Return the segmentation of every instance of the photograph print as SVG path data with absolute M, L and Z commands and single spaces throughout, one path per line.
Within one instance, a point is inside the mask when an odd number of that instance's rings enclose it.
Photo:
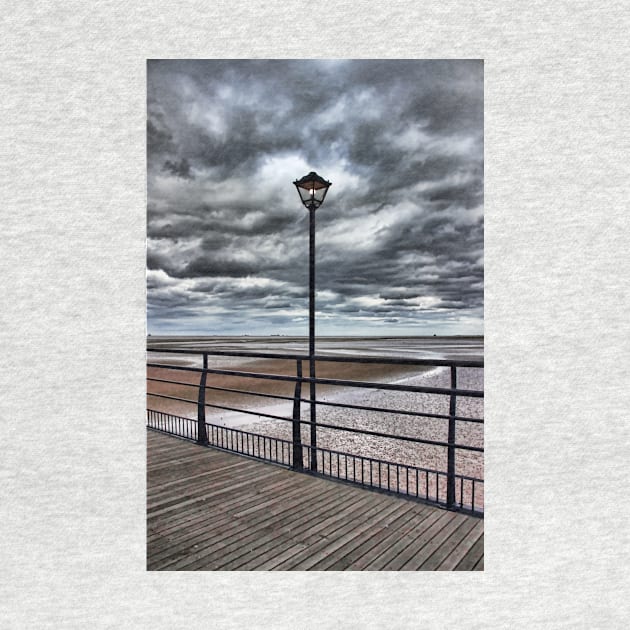
M 154 60 L 147 61 L 147 570 L 484 570 L 484 60 L 218 59 Z

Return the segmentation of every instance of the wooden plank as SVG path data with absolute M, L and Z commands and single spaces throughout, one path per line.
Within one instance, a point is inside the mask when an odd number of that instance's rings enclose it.
M 257 563 L 252 563 L 251 568 L 252 568 L 258 571 L 265 571 L 273 569 L 283 564 L 286 566 L 286 562 L 295 556 L 301 549 L 294 547 L 288 547 L 281 550 L 276 550 L 276 554 L 261 564 Z M 294 525 L 290 524 L 285 526 L 285 529 L 291 530 Z M 298 536 L 296 540 L 300 541 L 305 539 Z M 308 531 L 308 523 L 304 531 Z M 306 543 L 300 542 L 301 545 Z
M 285 478 L 279 469 L 262 472 L 255 470 L 243 474 L 233 475 L 220 473 L 209 485 L 204 478 L 184 489 L 171 489 L 159 495 L 148 498 L 148 514 L 152 515 L 159 510 L 175 504 L 181 504 L 183 498 L 189 501 L 203 497 L 207 500 L 211 496 L 216 496 L 244 486 L 249 489 L 256 488 L 261 488 L 271 481 Z
M 236 567 L 240 570 L 247 568 L 254 568 L 260 564 L 259 558 L 256 558 L 245 565 L 241 564 Z M 388 506 L 380 512 L 380 516 L 384 518 L 391 512 L 401 509 L 401 506 L 393 506 Z M 330 556 L 334 550 L 334 545 L 338 544 L 338 542 L 333 543 L 332 539 L 326 553 Z M 273 554 L 268 551 L 264 556 L 262 560 L 273 557 L 271 556 L 277 552 L 277 547 L 272 549 Z M 311 568 L 318 570 L 321 570 L 314 564 Z M 302 545 L 307 545 L 306 541 L 301 542 Z M 373 523 L 373 518 L 368 520 Z M 338 539 L 343 542 L 343 537 Z M 308 532 L 308 529 L 304 530 Z M 286 546 L 284 550 L 286 552 Z
M 387 530 L 388 523 L 407 513 L 406 507 L 401 501 L 398 505 L 394 503 L 384 508 L 373 518 L 366 522 L 365 527 L 356 528 L 344 536 L 339 537 L 323 552 L 316 554 L 306 563 L 302 563 L 301 568 L 309 570 L 326 570 L 329 566 L 342 561 L 350 551 L 367 539 L 371 539 L 377 534 Z
M 483 533 L 477 540 L 466 555 L 457 565 L 454 570 L 459 571 L 468 571 L 473 569 L 478 561 L 483 557 Z
M 194 540 L 188 545 L 199 544 L 207 538 L 215 537 L 220 534 L 222 527 L 226 524 L 230 524 L 233 530 L 234 513 L 230 510 L 226 510 L 222 505 L 205 514 L 179 527 L 170 530 L 166 533 L 161 532 L 151 539 L 153 557 L 156 561 L 162 557 L 161 551 L 164 546 L 170 552 L 182 547 L 189 541 Z M 295 493 L 301 492 L 298 488 L 291 491 Z M 251 501 L 259 500 L 256 495 Z
M 283 488 L 290 488 L 298 491 L 301 489 L 306 490 L 311 487 L 301 479 L 281 475 L 273 479 L 266 479 L 261 482 L 252 483 L 240 492 L 233 492 L 228 498 L 221 496 L 214 497 L 210 504 L 230 505 L 234 505 L 235 509 L 237 503 L 244 505 L 259 496 L 264 495 L 271 495 L 283 491 Z M 228 482 L 226 488 L 230 487 Z
M 246 522 L 241 522 L 238 528 L 234 526 L 234 512 L 222 512 L 213 516 L 189 533 L 184 530 L 179 536 L 170 538 L 166 543 L 167 549 L 160 553 L 156 547 L 152 558 L 156 563 L 167 559 L 169 555 L 179 554 L 182 549 L 188 548 L 193 549 L 205 543 L 209 540 L 215 540 L 222 535 L 233 536 L 241 531 L 252 530 L 252 521 Z M 294 510 L 297 516 L 301 513 L 308 513 L 312 499 L 322 495 L 318 488 L 312 488 L 309 494 L 302 489 L 298 488 L 293 491 L 293 496 L 297 499 L 294 504 Z M 268 518 L 269 513 L 258 512 L 258 521 L 264 520 Z M 287 518 L 283 513 L 282 518 Z
M 429 538 L 447 524 L 450 515 L 440 510 L 430 514 L 427 518 L 422 521 L 417 528 L 402 536 L 381 554 L 366 565 L 362 570 L 391 570 L 391 565 L 400 554 L 408 547 L 423 535 Z
M 319 536 L 318 531 L 309 532 L 307 536 L 298 538 L 299 542 L 304 542 L 307 546 L 306 550 L 297 554 L 275 568 L 282 570 L 301 570 L 313 563 L 315 558 L 320 559 L 327 553 L 332 553 L 337 546 L 341 546 L 345 541 L 352 537 L 353 533 L 359 533 L 370 525 L 368 520 L 384 508 L 380 503 L 375 505 L 369 498 L 359 503 L 357 509 L 346 515 L 335 516 L 335 522 L 329 527 L 327 522 L 318 530 L 323 534 Z M 353 518 L 345 518 L 349 515 Z
M 473 526 L 468 532 L 460 541 L 455 548 L 451 549 L 449 553 L 436 568 L 436 570 L 445 571 L 452 571 L 457 565 L 467 554 L 473 545 L 483 532 L 483 520 L 479 519 L 471 519 Z
M 337 494 L 333 501 L 329 503 L 325 510 L 318 506 L 316 519 L 312 518 L 316 506 L 312 503 L 307 510 L 300 515 L 300 520 L 296 522 L 291 516 L 289 520 L 294 526 L 289 533 L 285 526 L 277 530 L 277 534 L 284 537 L 284 545 L 298 551 L 306 548 L 305 536 L 317 536 L 317 531 L 328 524 L 333 523 L 339 517 L 339 504 L 344 497 Z M 349 498 L 344 504 L 349 513 L 357 513 L 365 502 L 361 496 L 355 496 L 350 491 Z M 269 546 L 276 541 L 277 536 L 271 535 L 263 535 L 259 541 L 251 543 L 250 551 L 259 548 L 261 544 Z M 223 565 L 215 564 L 217 568 Z M 279 545 L 273 544 L 274 549 Z M 283 520 L 287 520 L 286 514 Z
M 339 530 L 345 527 L 348 522 L 352 523 L 366 517 L 366 512 L 374 508 L 375 504 L 372 497 L 363 493 L 351 492 L 346 500 L 339 499 L 333 507 L 326 513 L 322 513 L 314 508 L 313 513 L 309 519 L 308 526 L 296 535 L 299 540 L 308 543 L 316 542 L 322 539 L 332 539 Z M 376 507 L 383 506 L 379 502 Z
M 461 521 L 458 514 L 448 513 L 448 516 L 442 516 L 440 520 L 432 527 L 426 530 L 417 537 L 394 558 L 387 565 L 387 570 L 394 570 L 399 571 L 408 562 L 413 558 L 415 562 L 428 558 L 439 545 L 450 536 L 451 533 L 457 528 Z
M 390 535 L 385 536 L 372 547 L 368 545 L 364 546 L 364 553 L 356 556 L 348 567 L 348 570 L 364 570 L 377 559 L 382 557 L 394 545 L 403 538 L 408 537 L 412 531 L 416 531 L 420 528 L 424 528 L 429 526 L 431 522 L 439 517 L 439 512 L 429 509 L 420 513 L 414 514 L 413 518 L 406 521 L 396 523 Z M 387 560 L 382 565 L 386 566 Z
M 187 488 L 192 484 L 210 480 L 215 481 L 218 474 L 239 473 L 248 469 L 239 462 L 231 462 L 223 466 L 211 467 L 204 466 L 204 470 L 199 470 L 199 465 L 191 466 L 190 471 L 179 470 L 177 478 L 173 479 L 172 476 L 162 482 L 157 483 L 155 479 L 151 479 L 153 487 L 147 492 L 147 497 L 151 498 L 169 490 Z M 207 461 L 203 459 L 201 461 L 204 465 Z
M 336 571 L 345 570 L 355 570 L 356 563 L 367 554 L 376 555 L 378 552 L 379 544 L 382 549 L 393 544 L 392 540 L 396 540 L 398 535 L 399 528 L 411 522 L 417 523 L 421 518 L 421 512 L 412 508 L 417 506 L 409 505 L 405 505 L 401 513 L 396 513 L 396 518 L 384 525 L 379 531 L 365 539 L 354 541 L 345 551 L 345 555 L 331 563 L 321 566 L 322 570 L 332 570 Z
M 279 513 L 270 514 L 260 511 L 247 520 L 242 519 L 233 519 L 231 525 L 222 530 L 215 532 L 216 540 L 193 558 L 194 567 L 210 564 L 214 561 L 213 555 L 220 551 L 219 559 L 234 549 L 241 547 L 246 544 L 252 543 L 257 537 L 261 538 L 267 533 L 266 529 L 287 519 L 286 511 L 280 510 Z M 188 563 L 178 563 L 178 568 L 188 567 Z
M 157 505 L 153 505 L 148 508 L 150 516 L 155 516 L 181 509 L 186 506 L 206 502 L 210 499 L 228 495 L 239 489 L 242 489 L 250 484 L 251 478 L 247 478 L 229 486 L 220 486 L 215 489 L 211 488 L 204 488 L 196 494 L 182 498 L 173 497 L 168 501 Z M 259 481 L 264 478 L 273 478 L 278 476 L 278 471 L 266 471 L 255 476 Z
M 240 474 L 246 474 L 256 470 L 260 471 L 259 463 L 245 458 L 226 457 L 223 453 L 221 457 L 212 456 L 212 450 L 208 448 L 196 447 L 202 454 L 197 453 L 188 458 L 168 461 L 168 467 L 161 471 L 160 475 L 152 474 L 150 470 L 147 477 L 151 484 L 151 490 L 156 489 L 160 491 L 165 488 L 187 481 L 189 476 L 193 482 L 197 472 L 212 471 L 218 474 L 225 474 L 231 471 Z M 238 459 L 244 459 L 240 463 Z
M 280 480 L 258 489 L 255 493 L 246 495 L 234 494 L 229 498 L 220 501 L 220 512 L 234 515 L 234 509 L 250 506 L 260 502 L 264 496 L 274 493 L 283 493 L 288 496 L 296 495 L 303 495 L 308 489 L 290 479 L 283 478 Z M 216 502 L 210 502 L 199 506 L 195 506 L 167 517 L 149 519 L 148 524 L 151 531 L 167 533 L 175 529 L 185 529 L 208 516 L 209 511 L 216 508 Z
M 259 523 L 257 528 L 249 532 L 245 529 L 244 536 L 239 536 L 235 541 L 233 536 L 224 543 L 221 543 L 214 548 L 221 548 L 221 556 L 210 562 L 203 560 L 192 565 L 186 565 L 189 571 L 204 565 L 210 568 L 216 569 L 222 566 L 227 562 L 241 555 L 246 551 L 252 551 L 268 543 L 278 534 L 278 530 L 272 527 L 275 523 L 286 519 L 286 514 L 279 514 L 273 519 L 266 519 Z M 291 544 L 294 545 L 303 541 L 297 539 L 292 539 Z M 365 500 L 358 502 L 362 505 Z
M 435 570 L 474 526 L 476 524 L 471 519 L 463 518 L 459 524 L 455 523 L 455 528 L 445 528 L 432 539 L 421 549 L 421 553 L 415 552 L 405 564 L 401 565 L 400 570 L 416 571 L 417 570 Z

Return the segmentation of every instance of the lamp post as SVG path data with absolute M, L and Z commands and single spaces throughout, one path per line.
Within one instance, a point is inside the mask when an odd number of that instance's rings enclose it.
M 317 471 L 316 412 L 316 386 L 314 381 L 316 377 L 315 368 L 315 229 L 315 212 L 323 203 L 331 183 L 323 178 L 313 171 L 300 179 L 293 182 L 296 187 L 302 202 L 309 212 L 309 368 L 309 372 L 311 380 L 310 387 L 310 441 L 311 445 L 310 466 L 312 471 Z

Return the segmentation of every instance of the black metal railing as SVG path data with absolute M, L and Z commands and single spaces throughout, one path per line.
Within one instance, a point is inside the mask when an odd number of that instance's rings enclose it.
M 148 361 L 147 366 L 157 373 L 161 370 L 175 370 L 190 377 L 199 374 L 198 380 L 176 380 L 148 374 L 148 382 L 163 383 L 197 390 L 196 400 L 148 390 L 149 397 L 180 402 L 196 406 L 196 417 L 192 419 L 152 408 L 148 408 L 147 425 L 152 428 L 215 447 L 311 473 L 435 503 L 479 515 L 483 514 L 483 478 L 457 473 L 457 453 L 483 453 L 483 446 L 457 442 L 459 423 L 482 424 L 484 419 L 457 414 L 457 398 L 483 398 L 484 391 L 458 388 L 458 368 L 483 368 L 483 361 L 462 361 L 375 357 L 315 356 L 317 363 L 374 364 L 402 366 L 445 367 L 450 371 L 450 387 L 441 387 L 327 378 L 311 378 L 302 374 L 302 362 L 310 360 L 308 356 L 292 354 L 164 349 L 149 349 L 150 352 L 200 356 L 202 367 Z M 310 399 L 302 398 L 302 383 L 312 383 L 334 387 L 375 389 L 394 392 L 418 393 L 448 397 L 448 414 L 381 406 L 370 406 L 339 401 L 314 400 L 314 406 L 330 407 L 441 420 L 447 423 L 448 436 L 445 441 L 410 435 L 400 435 L 378 430 L 319 421 L 314 412 L 309 420 L 302 419 L 302 403 L 313 404 Z M 309 427 L 311 439 L 317 430 L 343 431 L 382 440 L 394 440 L 443 448 L 447 456 L 445 470 L 438 470 L 315 446 L 303 442 L 301 427 Z M 284 439 L 211 423 L 206 421 L 206 408 L 253 415 L 261 418 L 292 422 L 291 439 Z M 293 402 L 291 417 L 207 401 L 207 390 Z M 252 359 L 295 360 L 295 376 L 213 367 L 208 367 L 208 356 Z M 238 388 L 213 385 L 211 375 L 294 383 L 293 396 Z

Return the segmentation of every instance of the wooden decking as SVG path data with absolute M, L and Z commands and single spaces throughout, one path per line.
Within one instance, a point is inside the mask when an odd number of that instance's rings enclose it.
M 209 448 L 148 430 L 147 564 L 149 570 L 483 570 L 483 520 L 352 486 L 314 477 Z

